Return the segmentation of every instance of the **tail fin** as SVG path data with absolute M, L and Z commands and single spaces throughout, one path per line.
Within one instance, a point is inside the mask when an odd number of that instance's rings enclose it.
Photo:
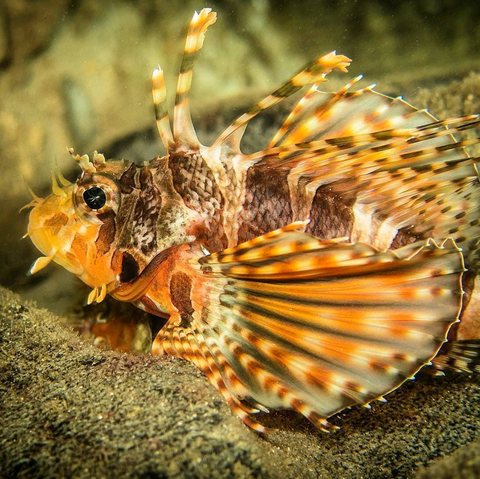
M 443 346 L 438 354 L 433 361 L 433 366 L 440 371 L 448 371 L 472 373 L 480 374 L 480 339 L 475 340 L 464 340 L 448 342 Z

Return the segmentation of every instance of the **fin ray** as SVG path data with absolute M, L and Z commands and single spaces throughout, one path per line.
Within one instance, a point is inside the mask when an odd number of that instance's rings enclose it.
M 410 235 L 425 240 L 430 237 L 440 240 L 451 237 L 464 249 L 467 266 L 477 270 L 480 266 L 480 224 L 478 220 L 480 199 L 478 158 L 467 154 L 465 148 L 480 143 L 480 136 L 456 141 L 453 135 L 471 130 L 475 134 L 480 126 L 479 114 L 438 120 L 426 112 L 417 110 L 400 98 L 393 99 L 367 88 L 351 93 L 347 86 L 336 94 L 312 91 L 286 130 L 281 128 L 272 147 L 246 156 L 243 160 L 247 168 L 270 169 L 280 168 L 287 170 L 293 209 L 298 219 L 309 215 L 317 189 L 328 187 L 329 194 L 340 196 L 356 210 L 374 218 L 386 218 L 391 231 L 407 228 Z M 383 238 L 373 236 L 372 245 L 388 249 Z M 357 241 L 363 234 L 354 224 L 351 239 Z
M 351 60 L 345 56 L 337 54 L 333 51 L 317 59 L 309 64 L 279 88 L 263 99 L 238 118 L 221 134 L 212 147 L 212 149 L 216 149 L 229 138 L 228 137 L 248 123 L 255 117 L 263 111 L 279 103 L 295 93 L 305 86 L 325 81 L 325 76 L 335 68 L 341 71 L 346 72 Z
M 322 241 L 297 229 L 305 223 L 300 222 L 199 260 L 202 273 L 194 283 L 192 296 L 193 312 L 187 332 L 177 328 L 177 333 L 171 333 L 166 344 L 174 342 L 177 354 L 198 364 L 245 422 L 250 413 L 244 402 L 277 408 L 290 408 L 299 411 L 319 427 L 328 430 L 327 417 L 353 404 L 365 404 L 393 390 L 432 360 L 445 339 L 451 324 L 457 320 L 462 301 L 461 278 L 464 269 L 460 253 L 453 242 L 446 242 L 441 248 L 429 242 L 407 258 L 391 253 L 383 253 L 367 245 Z
M 174 148 L 174 141 L 171 129 L 168 111 L 167 98 L 163 71 L 159 65 L 158 68 L 154 69 L 152 76 L 152 93 L 155 111 L 156 125 L 163 144 L 169 153 Z
M 177 84 L 174 112 L 173 131 L 175 140 L 178 144 L 196 148 L 200 145 L 195 132 L 190 114 L 189 95 L 193 75 L 193 71 L 199 52 L 203 45 L 205 34 L 209 26 L 215 23 L 216 19 L 216 13 L 210 8 L 204 8 L 199 13 L 195 12 L 189 26 L 184 52 Z

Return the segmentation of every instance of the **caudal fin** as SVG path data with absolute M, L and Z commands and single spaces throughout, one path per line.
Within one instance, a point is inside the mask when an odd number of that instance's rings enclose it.
M 433 361 L 433 366 L 440 371 L 448 371 L 472 373 L 480 374 L 480 339 L 475 340 L 462 340 L 449 342 L 444 345 Z

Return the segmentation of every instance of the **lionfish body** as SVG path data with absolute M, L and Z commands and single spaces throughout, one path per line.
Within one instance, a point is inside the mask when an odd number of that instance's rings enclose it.
M 153 73 L 153 93 L 158 130 L 168 153 L 141 166 L 122 160 L 105 161 L 103 155 L 75 157 L 84 172 L 74 185 L 60 175 L 61 187 L 54 178 L 53 195 L 33 202 L 28 234 L 45 256 L 33 263 L 32 274 L 55 260 L 93 288 L 88 302 L 102 301 L 107 294 L 157 315 L 170 317 L 153 342 L 153 353 L 184 357 L 203 371 L 245 423 L 262 433 L 266 429 L 252 419 L 251 414 L 267 408 L 288 408 L 297 410 L 322 429 L 329 429 L 326 418 L 353 404 L 365 405 L 391 391 L 433 360 L 437 368 L 473 371 L 477 367 L 476 350 L 480 336 L 477 283 L 479 228 L 479 186 L 476 160 L 463 149 L 479 140 L 456 141 L 451 134 L 479 126 L 478 115 L 439 121 L 402 101 L 373 92 L 372 87 L 349 92 L 358 78 L 336 93 L 319 92 L 318 86 L 332 70 L 345 71 L 351 60 L 333 52 L 318 59 L 233 122 L 210 148 L 200 144 L 191 123 L 188 98 L 194 64 L 208 26 L 216 21 L 215 13 L 206 8 L 192 18 L 177 88 L 172 133 L 167 108 L 162 69 Z M 241 152 L 240 142 L 249 120 L 307 85 L 311 86 L 264 150 L 246 155 Z

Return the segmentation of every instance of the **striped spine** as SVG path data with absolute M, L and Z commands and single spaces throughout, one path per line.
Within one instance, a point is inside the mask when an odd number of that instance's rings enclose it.
M 342 55 L 338 55 L 333 51 L 321 57 L 309 64 L 303 69 L 279 88 L 256 104 L 247 112 L 235 120 L 218 138 L 212 148 L 218 147 L 231 135 L 246 124 L 263 111 L 279 103 L 295 93 L 305 86 L 325 81 L 326 75 L 336 68 L 343 72 L 347 72 L 347 68 L 351 61 L 348 57 Z
M 177 84 L 174 112 L 174 137 L 177 141 L 192 147 L 198 147 L 199 143 L 191 119 L 188 95 L 191 87 L 194 66 L 198 57 L 198 53 L 203 45 L 205 34 L 208 27 L 216 22 L 216 13 L 209 8 L 204 8 L 199 13 L 195 12 L 189 27 Z
M 152 76 L 152 92 L 155 111 L 156 125 L 163 144 L 168 152 L 173 148 L 174 144 L 173 134 L 171 130 L 168 112 L 168 106 L 166 100 L 166 91 L 163 71 L 160 66 L 154 70 Z

